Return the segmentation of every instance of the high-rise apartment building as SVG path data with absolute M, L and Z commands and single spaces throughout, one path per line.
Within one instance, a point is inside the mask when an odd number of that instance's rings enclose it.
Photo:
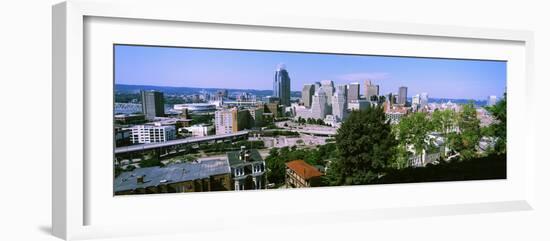
M 215 127 L 216 135 L 229 134 L 234 133 L 238 131 L 238 128 L 236 108 L 231 108 L 233 109 L 225 109 L 217 110 L 215 113 Z
M 251 116 L 251 113 L 246 109 L 239 109 L 235 107 L 234 108 L 217 110 L 215 113 L 215 121 L 216 135 L 235 133 L 238 131 L 245 129 L 250 128 L 254 125 L 255 118 Z
M 151 90 L 142 90 L 141 93 L 142 107 L 142 111 L 145 116 L 146 120 L 152 120 L 156 117 L 162 117 L 165 115 L 164 108 L 164 96 L 162 92 Z
M 273 84 L 273 96 L 279 98 L 280 102 L 280 104 L 286 106 L 290 106 L 290 82 L 291 80 L 284 64 L 280 64 L 277 69 L 275 73 Z

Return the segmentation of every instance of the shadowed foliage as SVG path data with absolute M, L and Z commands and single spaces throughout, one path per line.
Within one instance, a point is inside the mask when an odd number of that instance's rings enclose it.
M 371 184 L 409 183 L 424 182 L 450 181 L 473 180 L 506 179 L 506 154 L 494 154 L 489 156 L 460 161 L 453 161 L 448 163 L 444 162 L 436 165 L 428 165 L 425 167 L 419 167 L 415 168 L 411 167 L 402 169 L 391 169 L 387 171 L 386 175 L 378 179 L 371 182 Z

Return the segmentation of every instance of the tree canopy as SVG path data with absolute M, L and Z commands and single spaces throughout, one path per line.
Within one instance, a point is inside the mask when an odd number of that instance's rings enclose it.
M 402 118 L 398 125 L 398 139 L 403 143 L 407 145 L 412 145 L 416 154 L 421 154 L 423 151 L 429 144 L 427 138 L 427 134 L 434 129 L 434 125 L 427 116 L 427 114 L 423 112 L 417 112 L 409 115 L 409 116 Z
M 382 108 L 377 107 L 364 110 L 352 111 L 348 118 L 338 130 L 336 137 L 336 145 L 340 157 L 330 164 L 329 169 L 328 177 L 330 185 L 343 185 L 364 184 L 378 177 L 380 173 L 394 158 L 397 145 L 397 141 L 391 131 L 391 126 L 387 120 Z
M 506 127 L 507 123 L 506 110 L 507 106 L 506 101 L 506 94 L 505 92 L 503 99 L 497 102 L 494 106 L 489 106 L 485 108 L 495 119 L 495 123 L 491 124 L 487 129 L 488 131 L 488 135 L 496 138 L 496 142 L 494 148 L 497 153 L 506 153 Z
M 481 138 L 481 133 L 480 122 L 477 117 L 477 113 L 475 108 L 472 102 L 471 102 L 463 106 L 463 108 L 458 115 L 458 122 L 459 133 L 451 133 L 449 136 L 449 143 L 451 148 L 459 152 L 463 158 L 468 159 L 472 158 L 477 156 L 477 152 L 476 148 Z

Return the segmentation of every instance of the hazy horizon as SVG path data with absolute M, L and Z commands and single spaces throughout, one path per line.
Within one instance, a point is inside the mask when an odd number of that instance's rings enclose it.
M 138 85 L 146 85 L 162 87 L 174 87 L 232 89 L 272 90 L 273 77 L 278 64 L 284 63 L 291 79 L 291 91 L 301 91 L 303 85 L 327 79 L 333 80 L 335 84 L 345 84 L 356 82 L 361 83 L 361 93 L 364 94 L 364 79 L 371 79 L 375 84 L 380 85 L 380 94 L 396 93 L 399 86 L 408 86 L 408 98 L 426 91 L 431 98 L 468 99 L 482 100 L 491 95 L 502 97 L 506 84 L 506 61 L 448 59 L 335 54 L 284 52 L 247 50 L 205 49 L 198 48 L 115 45 L 115 84 Z

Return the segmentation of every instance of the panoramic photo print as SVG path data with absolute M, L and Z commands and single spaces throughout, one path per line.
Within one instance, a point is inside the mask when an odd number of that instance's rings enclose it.
M 116 44 L 113 49 L 114 67 L 114 87 L 113 128 L 114 150 L 113 161 L 114 195 L 283 189 L 358 185 L 506 179 L 506 61 L 295 52 L 130 45 Z

